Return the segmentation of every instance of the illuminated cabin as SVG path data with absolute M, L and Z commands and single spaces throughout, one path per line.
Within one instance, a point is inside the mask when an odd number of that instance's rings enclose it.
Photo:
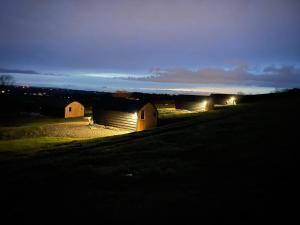
M 224 94 L 211 94 L 210 96 L 212 99 L 215 105 L 236 105 L 237 103 L 237 97 L 236 95 Z
M 120 98 L 107 99 L 107 100 L 96 103 L 93 108 L 93 119 L 95 123 L 102 125 L 115 127 L 132 131 L 141 131 L 153 128 L 157 126 L 157 119 L 158 115 L 156 107 L 150 102 L 145 102 L 137 100 L 124 99 Z
M 74 102 L 71 102 L 65 106 L 65 116 L 63 117 L 67 118 L 71 118 L 82 117 L 84 116 L 84 106 L 80 103 L 76 101 L 72 101 Z
M 176 109 L 187 110 L 193 112 L 203 112 L 211 110 L 213 107 L 213 103 L 210 97 L 204 96 L 193 96 L 181 95 L 176 98 L 175 103 Z
M 47 101 L 42 105 L 41 110 L 42 114 L 51 116 L 67 118 L 75 118 L 84 117 L 85 110 L 83 105 L 77 101 L 72 101 L 61 99 L 52 99 L 51 101 Z
M 158 110 L 161 109 L 175 109 L 175 100 L 153 100 L 153 103 Z

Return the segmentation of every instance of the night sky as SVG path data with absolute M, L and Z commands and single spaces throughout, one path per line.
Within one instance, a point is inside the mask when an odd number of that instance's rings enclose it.
M 99 79 L 99 90 L 102 78 L 119 77 L 123 79 L 130 75 L 130 82 L 137 82 L 145 88 L 163 88 L 172 83 L 172 89 L 186 88 L 191 89 L 195 88 L 220 86 L 229 87 L 241 87 L 241 92 L 247 87 L 258 88 L 287 88 L 300 87 L 300 0 L 221 0 L 154 0 L 148 1 L 132 0 L 0 0 L 0 74 L 13 74 L 18 82 L 45 85 L 53 78 L 52 86 L 68 87 L 68 85 L 87 87 L 91 80 Z M 130 85 L 126 82 L 118 88 L 127 89 Z M 67 76 L 63 83 L 56 79 L 61 76 Z M 147 82 L 155 86 L 148 87 Z M 111 79 L 112 86 L 116 79 Z M 107 80 L 105 85 L 109 87 Z

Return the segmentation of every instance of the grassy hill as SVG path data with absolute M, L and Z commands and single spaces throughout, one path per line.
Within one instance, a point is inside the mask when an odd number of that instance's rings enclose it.
M 149 131 L 87 141 L 79 141 L 34 154 L 17 155 L 7 152 L 0 154 L 1 202 L 6 208 L 1 212 L 12 221 L 17 220 L 32 224 L 75 223 L 87 223 L 92 221 L 96 224 L 124 223 L 137 224 L 189 224 L 193 222 L 207 224 L 252 224 L 258 222 L 287 224 L 297 213 L 292 204 L 296 193 L 298 153 L 300 99 L 298 95 L 279 95 L 269 99 L 222 109 L 208 113 L 196 115 L 183 119 L 174 119 L 173 123 Z

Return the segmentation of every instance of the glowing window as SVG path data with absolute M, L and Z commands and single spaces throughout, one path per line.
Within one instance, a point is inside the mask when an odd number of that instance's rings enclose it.
M 143 110 L 141 110 L 141 120 L 144 120 L 145 118 L 145 111 Z

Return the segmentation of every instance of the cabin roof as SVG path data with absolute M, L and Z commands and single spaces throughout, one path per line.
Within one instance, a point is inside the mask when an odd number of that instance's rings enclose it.
M 95 109 L 104 110 L 109 110 L 127 112 L 135 112 L 139 111 L 142 107 L 148 103 L 149 103 L 153 105 L 151 102 L 140 100 L 136 100 L 120 98 L 112 98 L 108 99 L 103 99 L 97 102 L 94 107 Z
M 237 95 L 233 94 L 211 94 L 210 97 L 214 100 L 222 100 L 227 99 L 234 96 L 235 97 L 237 97 Z
M 222 97 L 227 98 L 225 97 L 235 96 L 235 94 L 215 94 L 213 93 L 209 96 L 214 97 Z

